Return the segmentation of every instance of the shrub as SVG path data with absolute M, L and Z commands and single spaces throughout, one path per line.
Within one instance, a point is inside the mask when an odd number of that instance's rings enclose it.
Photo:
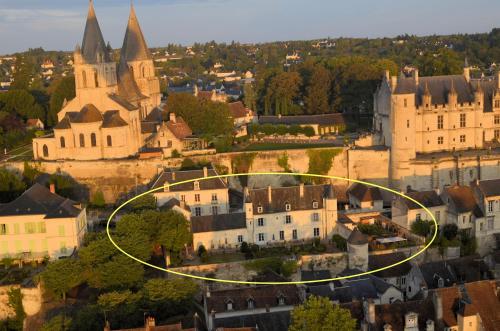
M 420 236 L 426 237 L 430 232 L 431 230 L 431 222 L 423 220 L 416 220 L 411 226 L 411 231 L 416 234 Z
M 176 149 L 174 149 L 173 151 L 172 149 L 171 156 L 173 158 L 179 158 L 181 157 L 181 153 Z
M 101 208 L 105 207 L 105 202 L 104 195 L 102 191 L 98 190 L 94 195 L 91 202 L 92 206 L 96 207 L 97 208 Z
M 442 234 L 446 239 L 451 240 L 452 240 L 457 237 L 458 233 L 458 229 L 457 225 L 453 224 L 447 224 L 443 226 L 442 230 Z
M 198 249 L 198 256 L 201 257 L 204 253 L 208 252 L 207 251 L 204 245 L 200 245 Z
M 347 249 L 347 241 L 341 236 L 337 234 L 334 234 L 332 237 L 332 241 L 339 250 L 346 251 Z

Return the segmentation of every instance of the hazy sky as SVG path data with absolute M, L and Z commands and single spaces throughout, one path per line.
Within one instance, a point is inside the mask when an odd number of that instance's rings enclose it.
M 258 42 L 262 41 L 308 39 L 327 37 L 369 37 L 392 36 L 406 33 L 419 35 L 461 33 L 488 32 L 494 27 L 500 27 L 500 0 L 341 0 L 134 0 L 136 10 L 149 46 L 163 46 L 171 42 L 188 44 L 213 40 L 222 41 Z M 88 4 L 88 0 L 0 0 L 0 54 L 13 52 L 41 46 L 49 50 L 72 50 L 77 43 L 81 42 Z M 105 38 L 115 48 L 120 47 L 127 21 L 130 0 L 94 0 L 97 14 Z

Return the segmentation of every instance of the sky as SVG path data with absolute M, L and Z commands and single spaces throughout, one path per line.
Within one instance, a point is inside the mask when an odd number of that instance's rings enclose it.
M 282 40 L 298 40 L 331 37 L 391 37 L 407 33 L 419 35 L 488 32 L 495 27 L 500 27 L 500 1 L 494 0 L 301 0 L 133 0 L 144 33 L 150 47 L 165 46 L 169 43 L 179 43 L 184 45 L 214 40 L 218 42 L 260 42 Z M 73 50 L 76 44 L 81 42 L 89 0 L 0 0 L 0 55 L 42 46 L 45 50 Z M 128 16 L 130 0 L 94 0 L 96 11 L 105 39 L 115 48 L 121 47 Z

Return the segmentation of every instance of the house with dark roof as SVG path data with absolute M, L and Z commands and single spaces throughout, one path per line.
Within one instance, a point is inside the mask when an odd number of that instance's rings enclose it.
M 271 187 L 251 189 L 245 189 L 244 196 L 244 204 L 250 241 L 260 245 L 271 243 L 302 242 L 316 238 L 322 239 L 331 238 L 335 229 L 337 218 L 337 202 L 331 185 L 307 185 L 301 184 L 297 186 L 281 187 Z
M 229 287 L 206 291 L 203 296 L 203 307 L 208 330 L 218 330 L 218 328 L 237 328 L 254 326 L 259 330 L 268 330 L 287 331 L 290 324 L 290 312 L 294 307 L 302 302 L 300 291 L 295 285 L 267 286 L 258 286 Z
M 428 212 L 415 202 L 406 198 L 397 195 L 392 202 L 391 209 L 392 221 L 401 226 L 407 229 L 411 229 L 412 224 L 416 221 L 424 220 L 425 221 L 429 221 L 432 219 Z M 434 190 L 429 191 L 415 191 L 407 192 L 406 195 L 412 199 L 414 199 L 428 209 L 434 216 L 439 225 L 445 224 L 447 207 L 441 198 L 438 191 Z
M 63 197 L 56 194 L 54 185 L 49 189 L 39 184 L 35 184 L 15 200 L 0 206 L 0 235 L 1 257 L 7 257 L 25 260 L 40 260 L 46 257 L 53 259 L 70 256 L 82 243 L 87 227 L 86 211 L 79 203 Z
M 493 179 L 489 180 L 484 180 L 476 181 L 471 184 L 476 198 L 481 209 L 485 217 L 483 221 L 480 221 L 476 229 L 475 235 L 478 240 L 478 250 L 482 253 L 488 253 L 496 249 L 500 249 L 500 179 Z
M 235 101 L 237 102 L 232 102 L 228 104 L 231 115 L 233 119 L 235 130 L 235 136 L 238 137 L 246 136 L 248 134 L 247 125 L 254 121 L 254 112 L 250 109 L 246 107 L 241 101 Z
M 408 283 L 411 272 L 418 267 L 411 262 L 407 261 L 392 267 L 376 272 L 374 275 L 395 286 L 405 292 L 407 291 Z M 369 270 L 373 271 L 393 265 L 408 258 L 404 253 L 396 252 L 397 253 L 381 254 L 382 255 L 374 254 L 370 255 L 369 260 Z
M 138 155 L 140 149 L 146 144 L 142 132 L 141 123 L 152 111 L 160 106 L 161 98 L 159 80 L 156 76 L 152 56 L 148 48 L 133 5 L 131 6 L 129 18 L 118 65 L 113 59 L 113 51 L 110 45 L 106 43 L 100 28 L 94 8 L 94 3 L 90 1 L 82 44 L 77 46 L 73 54 L 76 97 L 64 103 L 62 109 L 57 115 L 58 121 L 52 137 L 41 137 L 33 140 L 33 151 L 35 160 L 60 160 L 67 159 L 84 160 L 115 159 L 126 158 Z
M 258 120 L 259 124 L 263 124 L 284 125 L 288 126 L 297 125 L 303 127 L 312 127 L 317 135 L 337 134 L 345 130 L 347 124 L 344 115 L 339 113 L 333 113 L 331 114 L 307 115 L 295 115 L 291 116 L 275 115 L 267 115 L 259 116 Z
M 205 167 L 198 170 L 186 170 L 164 169 L 158 176 L 151 187 L 154 191 L 153 194 L 157 200 L 158 207 L 160 207 L 169 201 L 174 198 L 190 209 L 191 215 L 195 217 L 211 215 L 229 214 L 229 189 L 225 179 L 219 178 L 216 170 Z
M 379 188 L 359 183 L 355 183 L 348 189 L 347 194 L 349 201 L 350 208 L 354 209 L 375 210 L 383 210 L 383 198 L 381 192 Z
M 442 199 L 448 206 L 446 223 L 449 223 L 457 225 L 458 229 L 466 231 L 471 235 L 475 235 L 478 229 L 483 222 L 484 214 L 475 196 L 472 188 L 468 186 L 453 185 L 444 188 L 442 195 Z

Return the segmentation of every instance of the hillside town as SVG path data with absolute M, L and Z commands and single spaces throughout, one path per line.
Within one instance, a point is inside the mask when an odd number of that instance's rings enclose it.
M 217 44 L 149 48 L 133 3 L 131 7 L 122 46 L 114 50 L 104 37 L 94 5 L 90 0 L 82 40 L 71 53 L 32 49 L 25 55 L 7 55 L 0 57 L 0 146 L 0 281 L 0 330 L 85 330 L 304 331 L 308 330 L 415 331 L 500 331 L 500 72 L 493 61 L 487 65 L 475 57 L 463 56 L 450 72 L 428 72 L 428 62 L 400 64 L 388 59 L 369 60 L 335 53 L 345 40 L 330 39 L 288 43 L 276 66 L 262 69 L 259 55 L 268 44 L 226 45 L 242 58 L 238 65 L 228 63 L 227 57 L 213 58 Z M 435 39 L 415 40 L 405 35 L 388 42 L 393 48 L 416 42 L 419 56 L 454 53 L 452 42 Z M 347 68 L 351 62 L 363 63 L 374 76 L 367 81 L 334 82 L 334 71 Z M 182 66 L 195 60 L 205 63 L 188 74 Z M 40 103 L 44 89 L 51 92 L 47 106 Z M 30 70 L 25 70 L 30 58 L 39 58 Z M 310 60 L 325 55 L 325 62 Z

